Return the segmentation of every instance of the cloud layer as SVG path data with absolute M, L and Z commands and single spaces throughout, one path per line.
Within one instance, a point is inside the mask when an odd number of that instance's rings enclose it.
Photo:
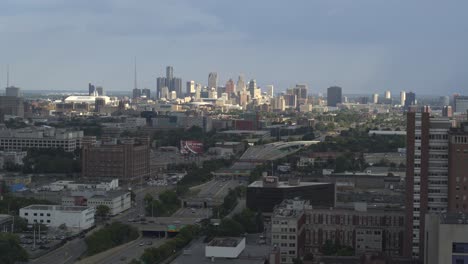
M 201 0 L 141 0 L 137 1 L 121 0 L 2 0 L 0 4 L 0 84 L 5 85 L 5 65 L 10 63 L 12 70 L 12 83 L 25 89 L 86 89 L 88 81 L 115 90 L 129 90 L 133 88 L 133 57 L 138 57 L 139 87 L 155 88 L 155 76 L 163 75 L 165 65 L 173 65 L 177 76 L 182 77 L 184 82 L 190 79 L 206 84 L 209 71 L 217 71 L 221 83 L 242 73 L 248 78 L 256 78 L 259 85 L 274 84 L 279 91 L 298 83 L 308 83 L 312 92 L 323 92 L 330 85 L 341 85 L 346 93 L 368 93 L 381 92 L 388 89 L 393 91 L 412 90 L 421 94 L 447 94 L 455 92 L 467 93 L 468 39 L 468 19 L 465 14 L 468 7 L 467 1 L 397 0 L 303 0 L 285 1 L 279 0 L 237 1 Z

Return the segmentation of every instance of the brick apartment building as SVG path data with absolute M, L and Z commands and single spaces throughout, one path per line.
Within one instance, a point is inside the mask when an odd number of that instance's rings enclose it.
M 129 138 L 117 140 L 115 139 L 104 138 L 98 143 L 95 137 L 84 137 L 82 145 L 82 177 L 93 179 L 110 179 L 117 178 L 122 182 L 128 183 L 133 182 L 138 182 L 144 177 L 150 176 L 150 157 L 149 138 L 145 137 L 135 139 Z

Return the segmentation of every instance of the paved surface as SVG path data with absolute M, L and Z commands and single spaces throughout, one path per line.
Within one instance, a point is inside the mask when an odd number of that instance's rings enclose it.
M 68 242 L 63 246 L 43 256 L 36 259 L 30 261 L 29 263 L 40 264 L 47 264 L 58 263 L 69 264 L 73 263 L 86 251 L 87 247 L 84 239 L 78 238 Z
M 221 198 L 223 198 L 227 195 L 229 189 L 233 189 L 239 185 L 238 181 L 228 180 L 224 181 L 220 180 L 213 180 L 208 184 L 202 187 L 204 188 L 196 195 L 199 197 Z

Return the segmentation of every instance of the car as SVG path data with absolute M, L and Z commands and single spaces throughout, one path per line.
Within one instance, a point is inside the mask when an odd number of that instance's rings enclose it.
M 142 243 L 139 244 L 139 246 L 144 246 L 146 244 L 142 242 Z

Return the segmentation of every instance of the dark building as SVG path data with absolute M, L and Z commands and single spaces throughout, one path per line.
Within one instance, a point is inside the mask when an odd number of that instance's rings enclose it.
M 94 94 L 96 89 L 94 85 L 90 83 L 89 82 L 88 89 L 88 95 L 90 95 L 90 96 Z
M 337 86 L 332 86 L 327 89 L 327 106 L 336 107 L 337 105 L 342 103 L 342 88 Z
M 446 211 L 448 207 L 448 196 L 447 192 L 448 180 L 448 161 L 449 157 L 448 144 L 448 133 L 451 127 L 451 121 L 447 118 L 435 118 L 430 116 L 429 108 L 425 107 L 418 112 L 407 112 L 407 146 L 406 191 L 405 195 L 406 199 L 406 222 L 412 224 L 407 224 L 405 232 L 404 255 L 410 257 L 417 259 L 424 257 L 425 220 L 424 216 L 428 213 L 440 213 Z M 408 95 L 406 99 L 408 103 Z
M 468 197 L 468 173 L 468 123 L 462 123 L 461 127 L 452 129 L 449 133 L 449 144 L 448 185 L 448 210 L 451 212 L 463 212 L 468 213 L 468 200 L 465 199 Z
M 156 91 L 156 99 L 160 99 L 162 90 L 163 87 L 167 87 L 169 92 L 176 91 L 177 97 L 179 98 L 183 97 L 182 83 L 182 79 L 174 77 L 173 72 L 173 67 L 171 66 L 167 66 L 166 69 L 166 77 L 158 77 L 156 81 L 157 86 Z
M 333 207 L 335 204 L 335 185 L 331 183 L 301 182 L 297 179 L 291 179 L 287 182 L 280 182 L 276 176 L 265 176 L 262 181 L 256 181 L 250 184 L 247 189 L 247 207 L 253 211 L 272 212 L 275 206 L 279 204 L 284 200 L 298 198 L 309 201 L 312 206 L 316 206 Z
M 105 92 L 103 87 L 102 86 L 98 86 L 97 88 L 96 86 L 96 89 L 98 96 L 105 96 Z
M 141 94 L 142 96 L 146 96 L 147 99 L 150 99 L 151 97 L 151 90 L 146 88 L 144 88 L 143 90 L 142 88 Z
M 443 117 L 447 117 L 451 118 L 453 115 L 453 111 L 451 106 L 449 105 L 444 105 L 442 111 L 442 115 Z
M 135 99 L 141 97 L 142 93 L 141 94 L 141 89 L 135 88 L 132 90 L 132 98 Z
M 405 102 L 404 108 L 407 109 L 411 106 L 416 104 L 416 97 L 415 93 L 411 92 L 407 92 L 409 93 L 406 93 Z
M 118 141 L 116 139 L 104 138 L 98 145 L 95 137 L 84 137 L 82 143 L 82 177 L 90 179 L 101 179 L 118 178 L 120 182 L 131 183 L 139 182 L 142 178 L 150 176 L 150 159 L 149 138 L 130 139 L 129 138 Z
M 183 96 L 182 83 L 182 79 L 180 78 L 173 78 L 171 82 L 171 85 L 169 90 L 170 92 L 175 91 L 177 96 L 177 98 L 182 98 Z

